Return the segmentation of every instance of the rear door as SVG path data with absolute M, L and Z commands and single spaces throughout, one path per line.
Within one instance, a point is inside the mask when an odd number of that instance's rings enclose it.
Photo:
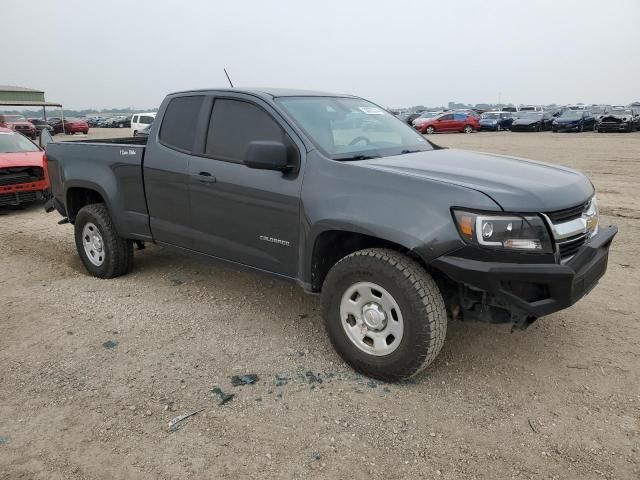
M 170 98 L 161 117 L 162 121 L 158 128 L 153 129 L 148 141 L 144 165 L 144 181 L 152 234 L 155 240 L 184 248 L 193 248 L 192 236 L 189 225 L 191 215 L 189 201 L 189 190 L 190 180 L 189 161 L 194 149 L 198 128 L 202 123 L 201 115 L 206 96 L 196 94 Z
M 300 142 L 275 111 L 265 102 L 247 95 L 226 93 L 214 98 L 209 122 L 202 148 L 201 156 L 193 157 L 190 166 L 191 181 L 190 186 L 191 224 L 194 231 L 194 249 L 203 253 L 291 277 L 297 273 L 299 226 L 299 204 L 302 176 L 301 170 L 289 173 L 248 168 L 242 163 L 249 141 L 266 140 L 282 142 L 287 145 L 291 163 L 302 163 Z

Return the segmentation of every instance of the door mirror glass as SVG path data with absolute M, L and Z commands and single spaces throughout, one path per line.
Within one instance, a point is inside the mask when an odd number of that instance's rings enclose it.
M 40 132 L 39 145 L 41 148 L 46 149 L 47 144 L 48 144 L 54 141 L 48 129 L 47 128 L 43 128 Z
M 244 161 L 244 164 L 250 168 L 258 169 L 283 171 L 289 168 L 287 160 L 287 148 L 283 143 L 274 141 L 251 141 L 248 145 Z

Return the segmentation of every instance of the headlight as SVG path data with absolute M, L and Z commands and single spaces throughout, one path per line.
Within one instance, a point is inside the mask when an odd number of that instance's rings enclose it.
M 596 196 L 594 195 L 591 200 L 583 216 L 586 218 L 586 225 L 587 233 L 589 238 L 594 236 L 598 233 L 599 213 L 598 205 Z
M 480 214 L 459 210 L 453 210 L 454 216 L 460 234 L 464 240 L 473 245 L 490 248 L 500 248 L 518 251 L 524 251 L 540 253 L 552 253 L 553 249 L 547 229 L 542 218 L 534 215 L 529 216 L 507 215 L 490 215 Z

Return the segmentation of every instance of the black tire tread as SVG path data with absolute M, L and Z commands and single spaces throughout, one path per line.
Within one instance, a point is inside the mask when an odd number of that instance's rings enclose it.
M 402 274 L 411 287 L 408 293 L 414 305 L 418 305 L 429 333 L 417 347 L 414 353 L 419 362 L 413 365 L 410 370 L 399 371 L 391 375 L 382 375 L 376 371 L 372 371 L 368 364 L 352 364 L 356 370 L 371 376 L 385 380 L 394 381 L 404 378 L 409 378 L 417 375 L 433 362 L 444 345 L 447 327 L 447 317 L 445 303 L 438 287 L 434 280 L 420 264 L 406 255 L 393 250 L 380 248 L 371 248 L 354 252 L 338 261 L 330 271 L 325 280 L 325 284 L 333 282 L 333 276 L 340 274 L 341 266 L 364 258 L 377 260 L 386 263 Z M 325 310 L 325 320 L 330 313 Z M 323 301 L 323 306 L 327 306 L 329 302 Z M 323 296 L 326 291 L 323 287 Z
M 86 205 L 80 209 L 75 219 L 76 228 L 80 233 L 75 235 L 77 250 L 85 266 L 90 273 L 97 277 L 106 279 L 121 276 L 129 272 L 133 265 L 133 245 L 132 241 L 119 237 L 108 210 L 104 203 L 95 203 Z M 81 231 L 84 225 L 84 217 L 91 217 L 101 231 L 108 254 L 105 263 L 105 268 L 97 268 L 84 258 L 84 249 L 81 239 Z

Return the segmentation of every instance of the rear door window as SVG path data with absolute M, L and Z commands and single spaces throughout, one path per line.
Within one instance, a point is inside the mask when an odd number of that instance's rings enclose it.
M 165 112 L 159 136 L 161 143 L 172 148 L 188 152 L 192 152 L 194 143 L 198 118 L 201 109 L 204 101 L 204 96 L 200 95 L 198 96 L 192 96 L 178 97 L 171 100 Z
M 274 141 L 286 143 L 284 132 L 277 122 L 266 112 L 254 104 L 239 100 L 227 99 L 215 99 L 209 126 L 205 150 L 205 154 L 214 158 L 239 163 L 243 161 L 249 142 L 254 141 Z

